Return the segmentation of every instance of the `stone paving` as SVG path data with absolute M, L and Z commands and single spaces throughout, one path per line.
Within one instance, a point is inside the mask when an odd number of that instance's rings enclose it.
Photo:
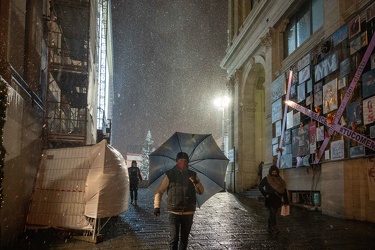
M 278 216 L 278 224 L 281 231 L 279 235 L 269 234 L 266 229 L 268 213 L 262 201 L 250 198 L 242 194 L 237 194 L 226 192 L 220 192 L 207 201 L 195 214 L 193 227 L 189 239 L 188 249 L 200 250 L 205 249 L 348 249 L 375 249 L 375 224 L 366 222 L 339 219 L 324 215 L 320 212 L 294 206 L 291 207 L 291 215 L 286 217 Z M 158 217 L 153 216 L 153 195 L 149 189 L 143 188 L 139 190 L 138 206 L 129 205 L 129 209 L 124 214 L 111 218 L 102 230 L 103 241 L 96 244 L 67 237 L 62 237 L 62 230 L 40 230 L 36 232 L 32 231 L 25 234 L 11 249 L 144 249 L 168 249 L 167 243 L 168 237 L 167 213 L 162 207 L 162 215 Z

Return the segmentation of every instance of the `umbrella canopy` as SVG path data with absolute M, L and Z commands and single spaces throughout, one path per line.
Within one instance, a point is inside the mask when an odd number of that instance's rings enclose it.
M 180 152 L 186 152 L 189 156 L 189 169 L 195 171 L 200 179 L 205 190 L 203 195 L 197 195 L 197 206 L 199 207 L 212 196 L 218 192 L 224 189 L 224 180 L 227 167 L 229 160 L 223 153 L 216 143 L 211 134 L 193 134 L 178 132 L 176 132 L 165 142 L 162 145 L 149 155 L 149 188 L 154 191 L 158 188 L 164 177 L 165 172 L 173 168 L 176 164 L 176 155 Z

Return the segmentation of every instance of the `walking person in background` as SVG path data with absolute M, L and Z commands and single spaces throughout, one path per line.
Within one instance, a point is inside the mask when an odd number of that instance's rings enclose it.
M 264 162 L 262 160 L 258 166 L 258 176 L 259 178 L 258 183 L 260 183 L 262 179 L 262 174 Z
M 169 213 L 169 224 L 170 234 L 169 249 L 174 250 L 183 250 L 187 249 L 188 239 L 193 222 L 193 218 L 196 208 L 196 194 L 202 195 L 204 191 L 204 188 L 196 172 L 188 169 L 189 157 L 184 151 L 177 154 L 176 161 L 176 165 L 165 173 L 165 176 L 155 193 L 154 202 L 154 212 L 155 216 L 159 216 L 162 196 L 165 191 L 167 191 L 167 209 Z
M 142 176 L 140 170 L 137 166 L 137 163 L 134 159 L 131 164 L 131 167 L 128 168 L 129 177 L 130 185 L 130 190 L 131 204 L 136 205 L 137 205 L 138 191 L 139 180 L 143 181 L 142 180 Z
M 279 176 L 279 169 L 274 165 L 272 165 L 269 170 L 269 174 L 263 178 L 259 185 L 259 189 L 265 198 L 265 206 L 269 209 L 268 228 L 269 232 L 272 233 L 278 234 L 279 232 L 276 219 L 277 213 L 282 204 L 288 205 L 289 203 L 285 181 Z

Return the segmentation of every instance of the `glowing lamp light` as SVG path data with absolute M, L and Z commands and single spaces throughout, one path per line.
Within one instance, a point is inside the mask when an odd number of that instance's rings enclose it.
M 227 96 L 221 96 L 214 99 L 214 105 L 220 109 L 222 109 L 228 106 L 230 101 L 229 97 Z
M 222 142 L 221 149 L 223 153 L 225 150 L 224 140 L 225 136 L 225 109 L 228 105 L 229 107 L 230 99 L 228 96 L 224 95 L 223 95 L 219 97 L 218 96 L 215 100 L 214 98 L 214 105 L 219 108 L 219 109 L 222 113 Z

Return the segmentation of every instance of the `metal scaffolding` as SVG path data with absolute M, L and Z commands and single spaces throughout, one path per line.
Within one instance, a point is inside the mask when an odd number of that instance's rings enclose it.
M 44 128 L 45 134 L 45 148 L 54 148 L 70 146 L 80 146 L 85 145 L 86 141 L 88 113 L 87 105 L 88 75 L 88 48 L 89 26 L 89 1 L 81 1 L 72 3 L 71 1 L 55 0 L 50 2 L 50 10 L 46 19 L 48 30 L 47 46 L 48 50 L 48 83 L 46 103 L 45 124 Z M 72 23 L 78 15 L 80 20 L 76 20 L 79 25 L 72 25 Z
M 108 0 L 99 0 L 100 24 L 100 35 L 99 33 L 100 40 L 99 44 L 100 48 L 99 47 L 100 52 L 99 63 L 99 71 L 98 96 L 98 104 L 97 127 L 98 130 L 105 129 L 105 125 L 107 104 L 106 96 L 107 98 L 107 85 L 106 87 L 107 81 L 106 79 L 107 75 L 107 30 L 108 20 L 107 22 L 108 14 Z

